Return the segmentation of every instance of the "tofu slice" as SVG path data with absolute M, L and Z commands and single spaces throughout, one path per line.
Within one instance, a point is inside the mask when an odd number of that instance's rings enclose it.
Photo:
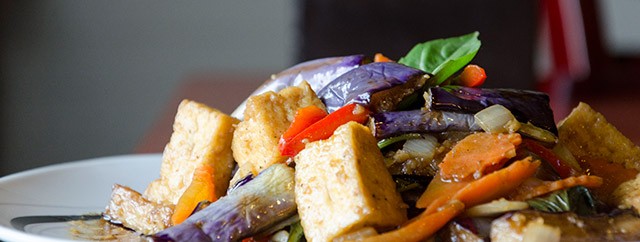
M 173 205 L 160 204 L 147 200 L 139 193 L 128 187 L 117 184 L 112 187 L 111 200 L 107 206 L 104 214 L 108 220 L 114 223 L 121 224 L 125 227 L 129 228 L 144 234 L 153 234 L 171 226 L 171 218 L 174 209 Z
M 625 182 L 621 184 L 614 190 L 612 195 L 613 199 L 620 208 L 625 209 L 633 208 L 637 213 L 640 213 L 640 173 L 633 179 Z
M 559 140 L 578 158 L 584 157 L 599 158 L 622 164 L 628 168 L 633 168 L 640 171 L 640 148 L 620 132 L 611 124 L 607 121 L 603 115 L 593 109 L 585 103 L 581 102 L 566 118 L 559 123 L 558 128 L 558 132 Z
M 383 158 L 369 129 L 362 125 L 354 122 L 350 122 L 338 128 L 329 139 L 309 143 L 295 158 L 296 165 L 295 178 L 295 193 L 299 213 L 306 238 L 311 241 L 329 241 L 338 236 L 369 226 L 381 230 L 389 229 L 401 224 L 407 220 L 406 208 L 384 163 Z
M 575 157 L 588 163 L 591 159 L 600 159 L 621 164 L 630 169 L 634 169 L 640 171 L 640 148 L 620 132 L 611 124 L 607 121 L 603 115 L 593 109 L 588 105 L 584 103 L 579 103 L 579 105 L 563 120 L 558 124 L 559 139 Z M 622 183 L 616 188 L 611 197 L 601 198 L 623 208 L 633 208 L 637 211 L 640 211 L 640 175 L 635 178 Z M 616 174 L 610 174 L 612 177 Z M 608 177 L 602 177 L 606 180 Z
M 303 82 L 298 86 L 286 88 L 277 93 L 273 92 L 268 92 L 258 95 L 250 97 L 247 102 L 243 121 L 239 123 L 234 134 L 232 145 L 233 155 L 240 168 L 233 180 L 237 180 L 247 175 L 250 171 L 255 175 L 272 164 L 286 161 L 287 157 L 281 156 L 277 148 L 280 137 L 288 128 L 293 120 L 298 109 L 312 105 L 325 109 L 324 105 L 311 88 L 307 82 Z
M 208 165 L 213 167 L 213 174 L 216 196 L 220 197 L 224 195 L 228 186 L 232 171 L 235 165 L 231 149 L 231 141 L 233 137 L 234 126 L 240 121 L 217 110 L 200 103 L 184 99 L 179 105 L 173 126 L 173 132 L 169 142 L 164 149 L 160 174 L 160 178 L 152 182 L 147 188 L 144 194 L 147 199 L 154 202 L 164 204 L 176 204 L 183 193 L 190 184 L 195 170 L 199 165 Z

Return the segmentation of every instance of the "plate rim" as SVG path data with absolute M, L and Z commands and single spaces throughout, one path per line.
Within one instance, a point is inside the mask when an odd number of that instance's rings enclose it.
M 0 177 L 0 185 L 33 176 L 46 173 L 59 171 L 81 167 L 90 167 L 107 163 L 131 162 L 131 159 L 141 160 L 146 160 L 155 159 L 161 162 L 162 153 L 134 153 L 130 154 L 123 154 L 107 156 L 102 156 L 71 161 L 47 165 L 21 171 Z M 8 227 L 0 224 L 0 240 L 11 241 L 36 241 L 59 242 L 79 241 L 60 238 L 49 237 L 41 235 L 24 232 L 11 227 Z

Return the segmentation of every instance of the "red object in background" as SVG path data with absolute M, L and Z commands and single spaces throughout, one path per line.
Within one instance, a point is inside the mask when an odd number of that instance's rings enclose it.
M 587 77 L 590 70 L 589 60 L 580 0 L 541 0 L 538 21 L 539 28 L 535 60 L 538 83 L 538 89 L 549 94 L 556 119 L 566 116 L 570 111 L 573 83 Z

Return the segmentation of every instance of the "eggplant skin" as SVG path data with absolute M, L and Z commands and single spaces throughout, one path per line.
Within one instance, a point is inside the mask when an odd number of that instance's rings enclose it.
M 377 62 L 364 65 L 353 69 L 338 77 L 318 92 L 318 95 L 325 104 L 329 112 L 334 111 L 343 106 L 350 103 L 359 103 L 375 111 L 387 111 L 393 108 L 393 105 L 389 106 L 388 102 L 399 103 L 405 97 L 412 94 L 423 86 L 428 77 L 423 71 L 393 62 Z M 395 97 L 379 97 L 374 99 L 373 95 L 378 92 L 384 91 L 396 87 L 400 87 L 409 91 L 404 91 L 388 92 Z M 387 105 L 384 110 L 376 110 L 379 105 Z
M 370 120 L 370 128 L 377 139 L 382 139 L 408 133 L 438 133 L 448 131 L 479 131 L 483 129 L 475 122 L 474 114 L 459 113 L 442 111 L 432 111 L 419 109 L 419 110 L 400 111 L 379 113 L 373 114 Z
M 426 103 L 427 108 L 434 110 L 468 113 L 476 113 L 487 107 L 497 104 L 499 104 L 510 110 L 517 120 L 524 123 L 528 122 L 536 126 L 547 130 L 557 135 L 558 133 L 554 119 L 553 112 L 549 104 L 549 96 L 542 92 L 526 90 L 510 89 L 501 89 L 475 88 L 456 86 L 450 86 L 446 87 L 429 87 Z
M 327 84 L 343 74 L 363 64 L 366 59 L 364 55 L 351 55 L 347 56 L 330 57 L 306 61 L 291 67 L 272 76 L 253 92 L 250 96 L 258 95 L 270 91 L 277 92 L 285 88 L 298 85 L 303 81 L 308 82 L 312 89 L 317 92 L 326 86 Z M 246 100 L 230 115 L 242 120 L 246 103 Z
M 297 210 L 294 191 L 294 169 L 282 164 L 274 164 L 262 172 L 252 180 L 244 185 L 237 188 L 202 210 L 192 215 L 188 219 L 181 223 L 157 233 L 153 237 L 154 241 L 238 241 L 257 234 L 282 221 L 296 214 Z
M 307 61 L 291 67 L 271 77 L 270 83 L 273 83 L 274 86 L 281 86 L 277 89 L 283 89 L 290 86 L 296 86 L 303 81 L 307 81 L 309 83 L 313 90 L 317 92 L 324 87 L 330 82 L 339 76 L 361 65 L 365 60 L 365 55 L 351 55 L 349 56 L 329 57 Z M 279 90 L 274 90 L 275 93 Z

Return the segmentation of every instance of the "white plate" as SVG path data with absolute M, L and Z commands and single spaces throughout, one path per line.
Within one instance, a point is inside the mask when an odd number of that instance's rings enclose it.
M 69 223 L 38 223 L 27 225 L 21 231 L 10 222 L 16 218 L 28 216 L 77 215 L 98 214 L 103 211 L 109 199 L 112 185 L 116 183 L 126 185 L 138 191 L 144 191 L 148 183 L 159 177 L 159 171 L 161 160 L 161 154 L 142 154 L 138 155 L 125 155 L 90 159 L 48 166 L 18 173 L 0 178 L 0 240 L 13 241 L 63 241 L 74 240 L 69 231 Z

